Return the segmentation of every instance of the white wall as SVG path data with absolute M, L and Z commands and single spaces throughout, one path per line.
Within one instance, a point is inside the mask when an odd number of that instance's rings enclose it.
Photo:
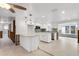
M 25 11 L 17 11 L 15 15 L 16 25 L 16 34 L 27 35 L 27 21 L 31 19 L 32 18 L 28 15 L 31 13 L 31 8 L 30 4 L 26 4 L 25 7 L 28 9 Z M 26 19 L 24 18 L 27 17 Z M 26 24 L 25 22 L 26 20 Z
M 26 26 L 24 19 L 24 17 L 22 16 L 17 16 L 16 19 L 16 34 L 21 34 L 26 35 L 26 29 L 27 31 Z

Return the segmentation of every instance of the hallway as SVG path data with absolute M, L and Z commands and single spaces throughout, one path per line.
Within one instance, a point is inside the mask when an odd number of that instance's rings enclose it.
M 1 39 L 0 40 L 0 49 L 8 47 L 7 48 L 13 47 L 11 46 L 15 46 L 13 42 L 12 43 L 11 39 L 7 38 L 3 38 Z

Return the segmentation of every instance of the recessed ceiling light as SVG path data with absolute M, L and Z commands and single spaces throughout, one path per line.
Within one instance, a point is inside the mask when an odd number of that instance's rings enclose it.
M 44 18 L 46 16 L 41 16 Z
M 65 11 L 62 11 L 62 14 L 65 14 Z

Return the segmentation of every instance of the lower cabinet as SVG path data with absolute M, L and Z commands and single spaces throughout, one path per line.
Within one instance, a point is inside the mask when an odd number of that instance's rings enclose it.
M 16 45 L 20 45 L 20 35 L 16 35 L 15 38 L 15 43 Z
M 42 32 L 40 33 L 39 34 L 40 40 L 46 42 L 51 42 L 51 33 L 49 32 Z
M 29 52 L 31 52 L 38 49 L 40 41 L 40 40 L 38 35 L 28 36 L 20 35 L 20 46 L 21 46 L 26 50 Z

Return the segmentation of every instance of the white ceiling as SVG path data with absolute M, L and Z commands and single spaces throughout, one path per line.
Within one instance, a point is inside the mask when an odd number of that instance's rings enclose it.
M 64 3 L 62 4 L 62 3 L 44 3 L 42 4 L 42 3 L 39 3 L 39 4 L 37 3 L 37 4 L 32 4 L 32 8 L 35 14 L 36 13 L 36 15 L 35 16 L 38 16 L 36 17 L 36 22 L 38 22 L 38 21 L 42 23 L 45 23 L 45 22 L 48 23 L 49 22 L 49 23 L 54 23 L 54 22 L 64 21 L 64 20 L 78 19 L 79 18 L 79 4 L 75 3 L 74 4 L 70 3 L 69 5 L 68 3 Z M 60 13 L 63 11 L 65 11 L 65 14 Z M 41 16 L 47 16 L 46 17 L 42 19 L 42 17 Z M 38 20 L 37 19 L 38 19 Z M 41 20 L 41 21 L 40 21 Z
M 0 8 L 0 16 L 11 17 L 17 16 L 16 15 L 17 13 L 21 13 L 25 11 L 23 10 L 18 9 L 16 8 L 12 8 L 14 9 L 16 13 L 13 13 L 8 10 L 4 8 Z M 28 4 L 18 3 L 11 3 L 14 4 L 18 5 L 28 8 Z
M 13 14 L 9 11 L 6 9 L 0 8 L 0 16 L 8 16 L 6 17 L 10 16 L 13 16 Z
M 78 3 L 70 3 L 70 4 L 69 3 L 63 3 L 63 4 L 62 3 L 32 3 L 32 4 L 29 4 L 29 3 L 27 4 L 27 3 L 21 4 L 21 3 L 20 4 L 18 3 L 18 5 L 21 5 L 27 8 L 29 8 L 28 5 L 30 5 L 33 8 L 31 10 L 32 10 L 33 18 L 34 18 L 35 22 L 39 22 L 39 23 L 51 23 L 51 22 L 64 21 L 64 20 L 77 19 L 79 18 L 79 4 Z M 0 16 L 15 16 L 17 12 L 18 13 L 19 12 L 22 13 L 24 11 L 18 10 L 16 9 L 16 13 L 14 14 L 10 12 L 10 11 L 0 8 Z M 65 11 L 65 14 L 63 14 L 60 12 Z M 45 17 L 42 17 L 42 16 L 45 16 Z M 30 10 L 30 9 L 29 9 Z

